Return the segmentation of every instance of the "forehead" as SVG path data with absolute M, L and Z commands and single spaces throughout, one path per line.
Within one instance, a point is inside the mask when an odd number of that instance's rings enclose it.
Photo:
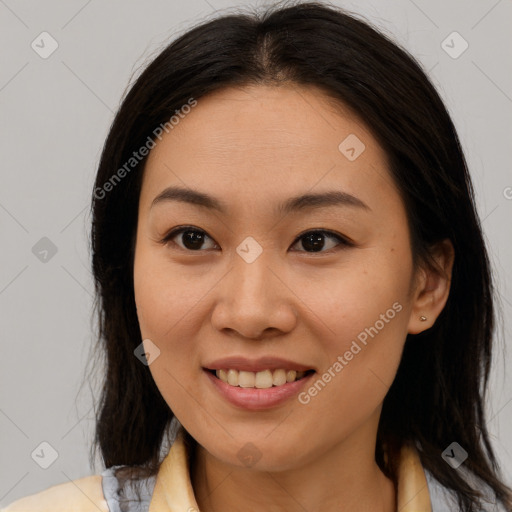
M 371 202 L 371 196 L 384 191 L 390 200 L 397 192 L 387 169 L 387 156 L 363 122 L 346 106 L 329 98 L 320 89 L 289 84 L 277 86 L 256 86 L 224 89 L 197 100 L 197 105 L 181 116 L 179 121 L 151 151 L 146 165 L 141 200 L 150 200 L 167 186 L 175 184 L 201 190 L 207 190 L 216 196 L 243 199 L 246 205 L 265 195 L 269 201 L 273 196 L 277 199 L 315 189 L 336 187 L 358 196 L 366 203 Z

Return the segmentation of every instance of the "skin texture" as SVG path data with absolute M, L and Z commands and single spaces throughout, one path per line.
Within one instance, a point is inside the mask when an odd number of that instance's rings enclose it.
M 161 351 L 149 368 L 161 393 L 179 420 L 199 444 L 190 475 L 201 511 L 335 511 L 395 511 L 395 488 L 375 463 L 375 441 L 382 403 L 396 373 L 407 333 L 418 333 L 432 326 L 447 301 L 454 252 L 450 243 L 441 244 L 435 255 L 446 275 L 413 268 L 406 211 L 388 170 L 386 155 L 366 126 L 347 108 L 329 101 L 318 89 L 286 84 L 278 87 L 258 86 L 225 89 L 203 98 L 152 150 L 147 161 L 140 198 L 134 269 L 135 296 L 142 339 L 150 339 Z M 342 356 L 361 332 L 374 325 L 396 302 L 402 307 L 307 405 L 293 397 L 278 407 L 258 412 L 243 410 L 227 402 L 210 382 L 201 367 L 222 356 L 243 355 L 250 359 L 266 355 L 290 359 L 316 369 L 318 378 Z M 332 190 L 348 192 L 367 204 L 368 210 L 347 205 L 322 207 L 284 215 L 275 212 L 275 206 L 292 196 Z M 163 201 L 151 207 L 154 197 L 171 184 L 215 195 L 227 205 L 226 214 L 178 201 Z M 172 228 L 188 224 L 207 234 L 200 249 L 186 249 L 180 233 L 166 244 L 160 242 Z M 351 248 L 326 235 L 323 252 L 313 252 L 301 236 L 306 230 L 331 230 L 354 241 Z M 235 250 L 248 235 L 256 239 L 263 251 L 256 260 L 248 264 Z M 364 151 L 352 162 L 337 147 L 349 134 L 355 134 L 365 145 Z M 249 468 L 237 456 L 248 441 L 255 445 L 261 458 Z

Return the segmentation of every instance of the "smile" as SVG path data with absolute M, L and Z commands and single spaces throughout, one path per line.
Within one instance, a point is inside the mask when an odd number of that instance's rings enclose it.
M 285 385 L 283 384 L 294 382 L 303 378 L 307 374 L 314 372 L 314 370 L 301 371 L 281 369 L 272 370 L 268 369 L 256 372 L 246 371 L 240 371 L 233 369 L 220 369 L 216 370 L 210 370 L 218 379 L 234 387 L 265 389 Z

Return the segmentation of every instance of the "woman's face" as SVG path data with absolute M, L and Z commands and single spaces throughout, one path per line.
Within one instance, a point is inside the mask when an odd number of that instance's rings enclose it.
M 413 308 L 413 271 L 406 212 L 389 173 L 386 156 L 364 124 L 341 106 L 336 110 L 317 89 L 288 85 L 279 87 L 258 86 L 223 90 L 200 100 L 157 144 L 148 157 L 140 198 L 134 269 L 135 296 L 142 338 L 149 353 L 150 370 L 163 397 L 181 423 L 210 454 L 226 463 L 243 466 L 250 460 L 267 469 L 294 468 L 346 441 L 352 445 L 374 443 L 381 405 L 395 375 L 407 333 L 414 332 L 418 324 Z M 206 369 L 229 370 L 227 384 Z M 293 380 L 293 370 L 308 370 L 303 379 L 282 384 L 283 379 Z M 164 240 L 172 229 L 186 225 L 187 229 Z M 169 187 L 187 192 L 188 196 L 170 191 L 154 201 Z

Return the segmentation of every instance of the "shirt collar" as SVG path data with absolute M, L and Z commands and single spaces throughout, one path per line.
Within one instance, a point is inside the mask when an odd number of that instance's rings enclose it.
M 199 508 L 195 498 L 189 474 L 188 457 L 187 449 L 185 444 L 183 428 L 180 424 L 174 443 L 160 466 L 157 476 L 152 498 L 150 503 L 149 512 L 199 512 Z M 399 512 L 432 512 L 431 504 L 426 477 L 416 449 L 413 445 L 406 445 L 402 447 L 398 473 L 397 501 Z

